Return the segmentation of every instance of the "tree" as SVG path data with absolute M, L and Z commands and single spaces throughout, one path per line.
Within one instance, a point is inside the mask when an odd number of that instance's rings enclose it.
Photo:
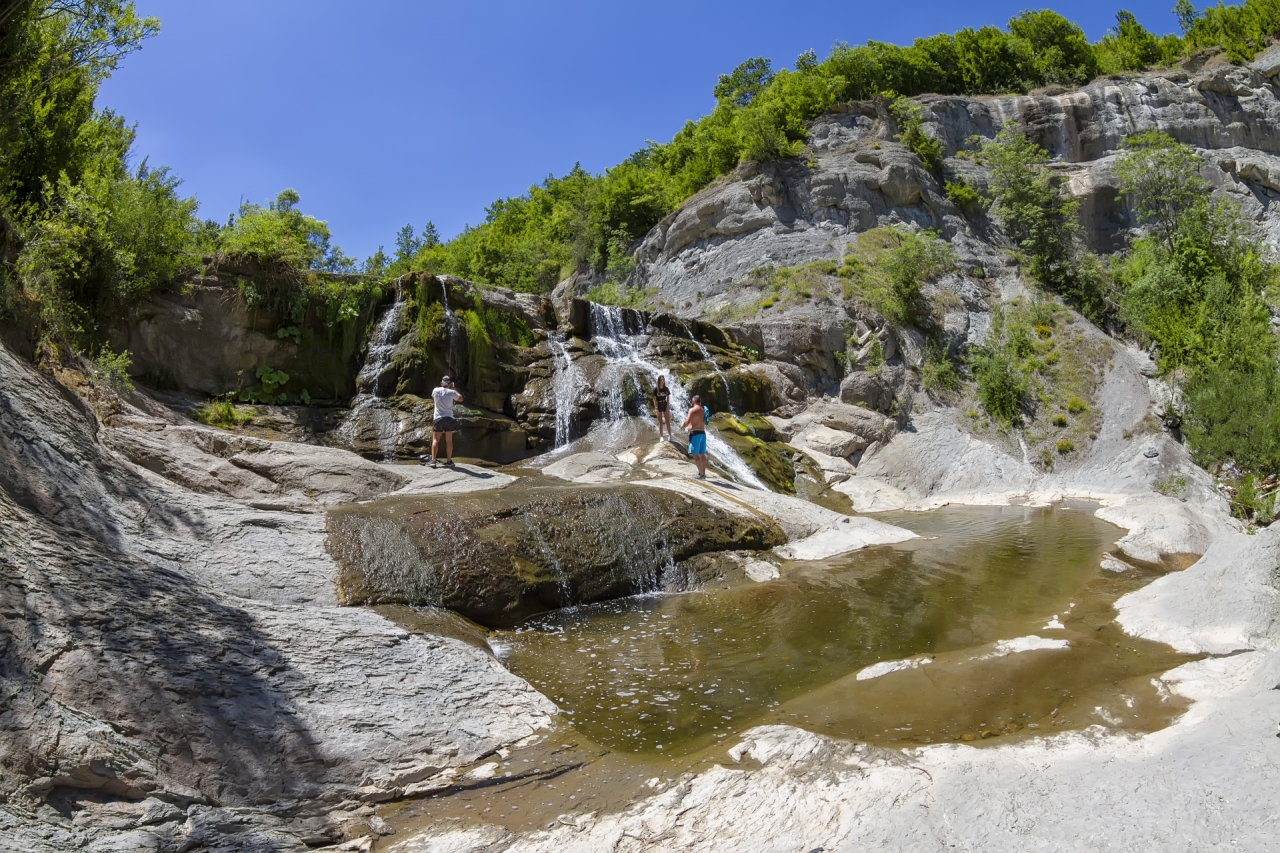
M 769 59 L 756 57 L 747 60 L 739 65 L 728 75 L 720 75 L 713 91 L 715 98 L 719 101 L 727 101 L 739 107 L 746 107 L 772 80 L 774 76 Z
M 1080 27 L 1050 10 L 1022 12 L 1008 21 L 1008 30 L 1012 36 L 1025 42 L 1032 57 L 1036 82 L 1079 85 L 1089 82 L 1097 74 L 1098 66 L 1096 55 Z
M 1158 38 L 1143 27 L 1129 11 L 1121 10 L 1116 13 L 1116 26 L 1105 34 L 1096 47 L 1100 68 L 1107 73 L 1115 73 L 1123 71 L 1137 71 L 1173 60 L 1181 50 L 1181 41 L 1175 36 L 1168 36 L 1163 39 Z
M 1173 11 L 1179 22 L 1180 29 L 1185 36 L 1193 27 L 1200 16 L 1200 14 L 1189 0 L 1177 0 Z
M 1043 286 L 1059 294 L 1089 318 L 1098 323 L 1108 308 L 1102 271 L 1096 259 L 1079 241 L 1078 199 L 1059 191 L 1044 148 L 1033 144 L 1012 120 L 1004 126 L 994 139 L 981 141 L 978 158 L 990 168 L 990 191 L 993 197 L 992 211 L 1027 263 L 1032 277 Z
M 1124 151 L 1116 161 L 1116 174 L 1121 180 L 1122 191 L 1132 197 L 1139 222 L 1151 226 L 1170 252 L 1188 214 L 1205 203 L 1211 189 L 1210 184 L 1199 175 L 1204 162 L 1190 147 L 1176 142 L 1172 137 L 1160 131 L 1148 131 L 1125 138 Z

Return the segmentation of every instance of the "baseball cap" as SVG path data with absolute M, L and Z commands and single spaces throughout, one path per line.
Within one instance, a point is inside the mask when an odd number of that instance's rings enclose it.
M 451 378 L 447 375 L 442 378 L 442 384 L 446 385 L 450 383 L 451 382 Z

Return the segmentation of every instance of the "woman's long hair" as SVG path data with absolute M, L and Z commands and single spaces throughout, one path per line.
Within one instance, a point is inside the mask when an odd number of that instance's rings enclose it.
M 657 383 L 656 388 L 666 388 L 665 376 L 660 374 L 657 378 Z

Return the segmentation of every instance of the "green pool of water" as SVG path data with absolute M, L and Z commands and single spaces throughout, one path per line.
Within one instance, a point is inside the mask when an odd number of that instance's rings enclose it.
M 759 722 L 787 722 L 830 734 L 879 742 L 970 740 L 1096 724 L 1147 731 L 1165 725 L 1183 706 L 1161 694 L 1150 676 L 1187 660 L 1163 646 L 1127 638 L 1113 624 L 1112 601 L 1155 578 L 1158 570 L 1138 567 L 1121 575 L 1100 569 L 1101 560 L 1123 531 L 1093 517 L 1092 508 L 947 508 L 931 512 L 877 516 L 918 533 L 924 538 L 898 546 L 869 549 L 827 561 L 785 565 L 779 580 L 730 589 L 632 598 L 547 614 L 489 638 L 505 664 L 555 701 L 578 732 L 605 748 L 640 754 L 688 755 Z M 872 679 L 857 679 L 857 673 L 876 662 L 930 656 L 928 665 Z M 1030 636 L 1067 642 L 1063 649 L 1004 654 L 997 641 Z

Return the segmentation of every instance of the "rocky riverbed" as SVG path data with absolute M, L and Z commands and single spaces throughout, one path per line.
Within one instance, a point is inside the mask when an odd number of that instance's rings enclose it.
M 745 279 L 753 269 L 831 257 L 871 226 L 932 226 L 954 245 L 958 268 L 926 286 L 952 351 L 982 342 L 995 307 L 1033 298 L 992 224 L 957 211 L 916 158 L 891 140 L 868 105 L 852 105 L 815 121 L 813 165 L 745 166 L 662 222 L 638 248 L 635 282 L 656 292 L 649 312 L 590 305 L 573 279 L 545 299 L 423 274 L 406 277 L 367 317 L 373 336 L 323 345 L 305 329 L 284 337 L 233 302 L 235 270 L 206 270 L 118 331 L 148 376 L 167 366 L 177 374 L 117 394 L 68 358 L 33 367 L 34 342 L 12 333 L 0 347 L 0 696 L 0 849 L 17 851 L 378 850 L 402 851 L 983 849 L 1269 849 L 1280 763 L 1280 596 L 1276 532 L 1240 528 L 1216 486 L 1160 421 L 1168 393 L 1147 357 L 1061 307 L 1047 331 L 1081 362 L 1080 447 L 1046 464 L 1030 431 L 1000 432 L 921 388 L 922 334 L 839 300 L 797 300 L 763 316 Z M 449 828 L 399 824 L 391 807 L 455 787 L 481 791 L 513 749 L 553 749 L 561 709 L 494 658 L 483 629 L 453 613 L 402 606 L 442 606 L 494 627 L 543 611 L 640 592 L 758 584 L 800 565 L 912 539 L 909 516 L 952 504 L 1047 506 L 1074 499 L 1095 501 L 1097 517 L 1124 529 L 1100 568 L 1164 574 L 1116 602 L 1116 629 L 1200 659 L 1162 673 L 1150 686 L 1191 704 L 1174 725 L 1142 736 L 1089 727 L 980 750 L 964 742 L 885 749 L 779 724 L 736 731 L 692 766 L 669 765 L 609 806 L 521 828 L 479 819 Z M 963 138 L 1017 119 L 1051 148 L 1103 250 L 1131 224 L 1109 169 L 1123 135 L 1156 126 L 1200 147 L 1215 181 L 1274 231 L 1272 161 L 1280 152 L 1274 61 L 1098 82 L 1078 91 L 1024 98 L 924 98 L 925 119 L 953 156 Z M 217 430 L 187 416 L 241 371 L 270 362 L 304 375 L 325 406 L 257 406 L 251 424 Z M 713 401 L 712 477 L 699 482 L 676 445 L 658 440 L 644 402 L 657 375 Z M 456 468 L 396 464 L 423 450 L 430 384 L 446 369 L 475 385 Z M 487 349 L 460 335 L 455 315 L 469 310 L 507 331 Z M 954 158 L 947 163 L 982 186 L 981 168 Z M 928 670 L 891 660 L 884 679 Z M 1050 654 L 1026 636 L 1018 654 Z M 865 513 L 904 512 L 890 525 Z

